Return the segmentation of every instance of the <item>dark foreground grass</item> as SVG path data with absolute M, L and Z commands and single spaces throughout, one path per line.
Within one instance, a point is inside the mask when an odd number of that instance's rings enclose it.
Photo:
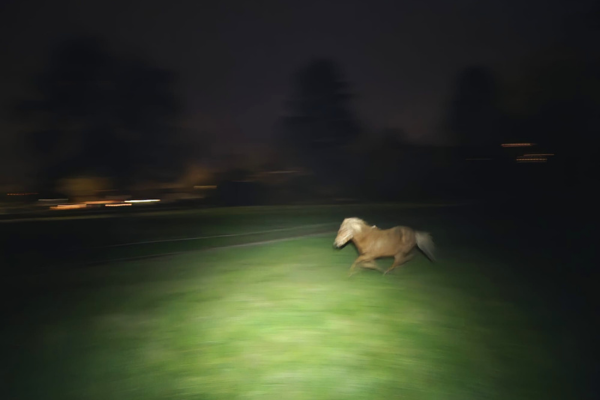
M 490 239 L 475 240 L 481 233 L 467 223 L 448 224 L 450 217 L 423 214 L 420 221 L 439 221 L 434 228 L 440 249 L 440 261 L 434 265 L 421 255 L 389 277 L 367 270 L 347 280 L 346 273 L 356 254 L 351 246 L 339 251 L 332 250 L 333 234 L 259 246 L 184 253 L 173 257 L 116 263 L 39 275 L 21 275 L 2 282 L 3 292 L 12 294 L 3 306 L 7 310 L 4 327 L 0 330 L 2 399 L 385 399 L 582 399 L 574 365 L 568 363 L 568 336 L 563 335 L 555 311 L 524 286 L 509 258 L 497 253 Z
M 419 217 L 410 219 L 410 214 L 427 215 L 423 210 L 436 209 L 412 205 L 376 205 L 320 206 L 247 207 L 185 211 L 156 212 L 149 214 L 118 214 L 114 217 L 104 214 L 86 218 L 80 215 L 38 219 L 27 220 L 20 222 L 0 222 L 0 264 L 5 264 L 12 273 L 29 272 L 69 265 L 77 267 L 90 262 L 102 262 L 120 259 L 218 247 L 272 240 L 333 230 L 337 230 L 342 219 L 348 216 L 356 216 L 376 220 L 379 225 L 384 224 L 391 226 L 397 223 L 424 223 Z

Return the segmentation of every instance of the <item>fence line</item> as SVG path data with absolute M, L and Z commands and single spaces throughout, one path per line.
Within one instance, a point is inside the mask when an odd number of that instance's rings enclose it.
M 106 264 L 122 262 L 145 260 L 155 258 L 160 258 L 171 257 L 186 254 L 208 252 L 232 248 L 251 247 L 278 243 L 290 241 L 312 237 L 316 237 L 334 233 L 336 231 L 326 231 L 317 233 L 307 234 L 277 239 L 239 244 L 217 246 L 201 249 L 189 250 L 140 256 L 125 257 L 102 260 L 93 260 L 77 263 L 77 268 L 86 267 L 85 271 L 103 266 Z M 26 279 L 37 279 L 52 275 L 63 273 L 68 273 L 76 271 L 82 271 L 82 269 L 70 268 L 75 265 L 68 263 L 61 266 L 69 269 L 50 272 L 44 272 L 31 275 L 16 276 L 15 278 Z
M 169 239 L 134 242 L 102 246 L 94 247 L 97 249 L 132 246 L 139 245 L 163 243 L 176 242 L 189 241 L 209 239 L 231 237 L 235 237 L 248 236 L 260 234 L 290 231 L 302 229 L 314 228 L 323 226 L 336 225 L 339 223 L 327 223 L 306 225 L 288 228 L 283 228 L 267 230 L 249 232 L 230 234 L 226 234 L 185 238 Z

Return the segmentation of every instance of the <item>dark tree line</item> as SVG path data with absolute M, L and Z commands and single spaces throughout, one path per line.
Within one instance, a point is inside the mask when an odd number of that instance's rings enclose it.
M 110 177 L 119 186 L 124 187 L 138 181 L 170 179 L 180 171 L 184 148 L 178 139 L 175 123 L 180 111 L 180 106 L 173 92 L 175 76 L 172 72 L 156 67 L 141 59 L 122 57 L 109 53 L 101 41 L 93 37 L 80 36 L 72 38 L 61 45 L 53 54 L 49 64 L 34 82 L 36 93 L 35 98 L 19 101 L 15 108 L 15 117 L 27 126 L 25 134 L 38 162 L 40 183 L 49 189 L 62 178 L 78 175 Z
M 456 168 L 446 168 L 444 172 L 462 175 L 464 186 L 457 190 L 500 190 L 514 178 L 511 167 L 497 161 L 507 157 L 500 145 L 512 141 L 538 143 L 538 147 L 532 151 L 555 151 L 558 163 L 544 170 L 552 174 L 557 173 L 556 165 L 564 172 L 559 184 L 581 182 L 589 178 L 598 152 L 597 140 L 600 130 L 600 64 L 577 56 L 563 57 L 537 55 L 532 58 L 534 62 L 520 70 L 521 76 L 513 87 L 507 87 L 507 79 L 501 79 L 489 68 L 481 66 L 467 67 L 458 74 L 444 120 L 446 132 L 452 136 L 458 149 L 453 154 L 433 156 L 430 163 L 438 156 L 456 164 Z M 289 106 L 290 114 L 284 120 L 282 137 L 298 158 L 311 166 L 324 185 L 333 182 L 357 186 L 368 191 L 372 190 L 401 194 L 411 170 L 427 168 L 422 160 L 428 157 L 428 150 L 403 143 L 401 131 L 388 130 L 379 136 L 363 129 L 349 106 L 352 99 L 348 83 L 343 80 L 339 67 L 329 60 L 316 60 L 298 72 L 293 79 L 293 93 Z M 353 156 L 347 152 L 349 144 L 364 136 L 371 136 L 371 147 L 366 146 Z M 474 164 L 463 163 L 469 157 L 491 157 L 495 162 Z M 540 176 L 522 177 L 526 185 L 535 184 Z M 430 169 L 427 179 L 441 175 Z M 518 167 L 513 172 L 518 175 L 527 169 Z M 508 157 L 509 164 L 515 164 L 515 160 Z
M 17 103 L 14 115 L 27 126 L 25 133 L 39 164 L 40 181 L 50 188 L 61 178 L 85 175 L 109 177 L 121 188 L 137 182 L 174 180 L 181 172 L 190 151 L 176 128 L 181 109 L 174 92 L 175 76 L 172 72 L 156 67 L 141 59 L 119 56 L 108 51 L 102 42 L 92 37 L 80 36 L 63 43 L 53 55 L 48 66 L 35 80 L 36 97 Z M 458 75 L 445 120 L 447 129 L 462 147 L 498 147 L 504 140 L 531 140 L 561 149 L 575 166 L 581 146 L 591 155 L 597 148 L 588 137 L 598 137 L 600 86 L 598 62 L 577 64 L 568 58 L 563 65 L 552 62 L 540 63 L 519 85 L 519 94 L 528 93 L 519 114 L 507 111 L 504 89 L 490 69 L 482 67 L 468 67 Z M 335 184 L 357 187 L 382 171 L 390 175 L 389 180 L 402 181 L 400 156 L 409 159 L 410 148 L 402 140 L 400 131 L 388 130 L 371 149 L 350 150 L 362 138 L 370 138 L 373 133 L 364 129 L 352 108 L 353 93 L 339 66 L 329 59 L 316 59 L 292 76 L 292 91 L 288 105 L 288 114 L 281 120 L 279 137 L 282 151 L 314 171 L 319 184 L 325 187 Z M 481 168 L 479 178 L 488 173 Z

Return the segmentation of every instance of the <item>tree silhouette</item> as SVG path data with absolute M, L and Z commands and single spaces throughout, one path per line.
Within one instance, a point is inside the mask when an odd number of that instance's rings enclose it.
M 342 78 L 342 74 L 335 63 L 327 59 L 316 59 L 292 76 L 292 97 L 288 104 L 290 114 L 281 121 L 281 130 L 280 143 L 290 159 L 296 159 L 296 163 L 315 172 L 316 186 L 320 186 L 320 190 L 323 194 L 326 190 L 339 196 L 349 188 L 352 183 L 352 177 L 348 168 L 352 166 L 347 154 L 349 144 L 358 137 L 361 129 L 350 107 L 351 96 L 348 85 Z
M 136 181 L 168 179 L 180 170 L 181 150 L 174 127 L 179 108 L 171 89 L 175 78 L 171 72 L 154 67 L 141 60 L 123 59 L 110 54 L 98 39 L 88 36 L 78 36 L 65 41 L 53 55 L 49 66 L 35 80 L 37 98 L 18 102 L 15 111 L 16 118 L 27 123 L 30 147 L 38 159 L 43 183 L 52 187 L 60 178 L 80 174 L 112 177 L 123 187 Z
M 447 123 L 449 130 L 457 140 L 459 145 L 476 146 L 498 145 L 501 140 L 502 131 L 500 126 L 501 116 L 497 103 L 498 91 L 495 79 L 491 72 L 485 67 L 469 67 L 462 71 L 458 76 L 454 95 L 451 101 Z
M 349 92 L 348 85 L 342 78 L 339 68 L 331 60 L 323 59 L 316 59 L 293 76 L 293 95 L 289 104 L 290 115 L 284 119 L 285 135 L 285 140 L 301 152 L 324 149 L 334 149 L 347 144 L 357 136 L 360 131 L 359 125 L 350 109 L 349 102 L 352 97 Z

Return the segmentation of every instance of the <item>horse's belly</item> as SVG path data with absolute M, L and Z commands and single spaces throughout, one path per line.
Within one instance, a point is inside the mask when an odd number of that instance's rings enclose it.
M 371 247 L 370 252 L 373 256 L 378 257 L 392 257 L 396 255 L 399 251 L 399 247 L 398 243 L 380 242 L 381 243 L 376 243 Z

